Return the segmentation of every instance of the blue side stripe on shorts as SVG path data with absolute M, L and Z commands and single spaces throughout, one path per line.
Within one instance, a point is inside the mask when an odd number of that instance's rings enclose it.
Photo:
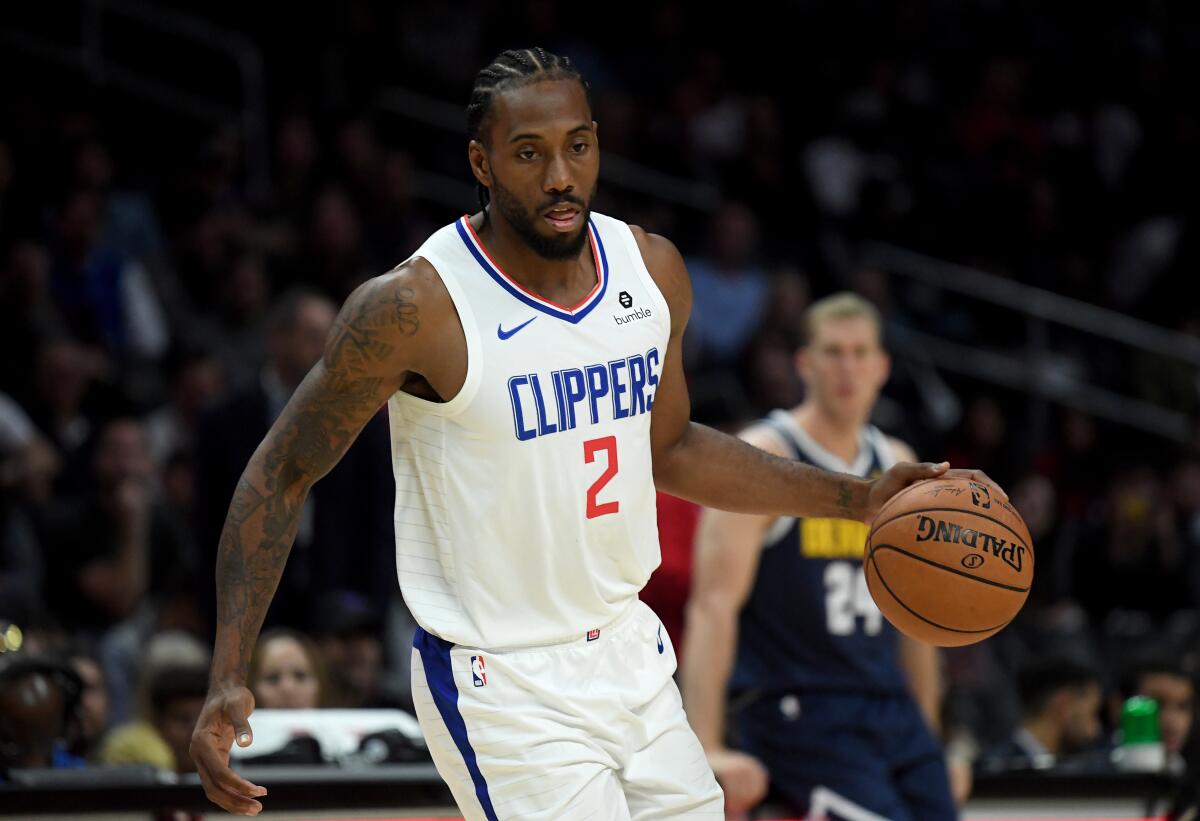
M 474 784 L 477 797 L 488 821 L 498 821 L 489 794 L 487 784 L 479 768 L 475 752 L 470 743 L 465 722 L 458 708 L 459 693 L 453 675 L 450 652 L 452 644 L 430 634 L 418 627 L 414 637 L 414 644 L 421 656 L 428 685 L 439 712 L 463 758 Z

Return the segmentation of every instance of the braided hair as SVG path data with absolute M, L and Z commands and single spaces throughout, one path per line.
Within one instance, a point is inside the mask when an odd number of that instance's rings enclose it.
M 587 95 L 590 87 L 568 57 L 554 54 L 540 47 L 524 49 L 511 49 L 503 52 L 477 74 L 467 108 L 467 138 L 485 143 L 484 132 L 495 94 L 500 91 L 549 80 L 573 80 L 579 82 Z M 476 181 L 476 191 L 486 225 L 490 193 L 487 187 Z

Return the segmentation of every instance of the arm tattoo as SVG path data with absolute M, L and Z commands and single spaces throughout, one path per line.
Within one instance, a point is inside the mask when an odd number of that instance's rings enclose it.
M 852 493 L 849 485 L 845 480 L 839 481 L 837 504 L 841 513 L 848 517 L 851 516 Z
M 368 285 L 362 299 L 352 296 L 338 317 L 327 344 L 321 374 L 316 368 L 301 384 L 246 469 L 234 493 L 220 541 L 217 560 L 218 662 L 227 665 L 222 672 L 244 682 L 258 631 L 273 596 L 297 530 L 300 511 L 312 483 L 329 471 L 340 459 L 382 401 L 387 360 L 395 352 L 394 335 L 412 336 L 419 328 L 419 314 L 412 289 L 381 282 Z

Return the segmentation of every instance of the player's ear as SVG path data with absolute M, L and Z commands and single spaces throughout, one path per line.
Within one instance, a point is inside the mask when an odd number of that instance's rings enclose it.
M 491 173 L 486 148 L 480 140 L 470 140 L 468 147 L 468 158 L 471 169 L 476 179 L 484 186 L 491 188 Z
M 803 379 L 805 379 L 809 368 L 809 351 L 806 345 L 797 349 L 794 355 L 793 362 L 796 373 Z
M 892 364 L 891 356 L 885 351 L 881 351 L 878 378 L 878 387 L 881 388 L 886 384 L 890 376 Z

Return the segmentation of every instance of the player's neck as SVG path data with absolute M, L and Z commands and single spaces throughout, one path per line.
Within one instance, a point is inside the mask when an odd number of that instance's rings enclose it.
M 858 457 L 860 442 L 859 434 L 865 420 L 838 418 L 822 411 L 816 403 L 805 402 L 792 411 L 797 424 L 823 448 L 841 459 L 847 464 L 852 464 Z
M 594 271 L 590 243 L 585 242 L 578 256 L 564 260 L 549 260 L 534 251 L 511 226 L 501 218 L 492 213 L 485 225 L 480 214 L 471 220 L 481 243 L 503 272 L 526 288 L 547 299 L 562 301 L 561 291 L 570 289 L 581 273 L 593 282 L 598 273 Z

